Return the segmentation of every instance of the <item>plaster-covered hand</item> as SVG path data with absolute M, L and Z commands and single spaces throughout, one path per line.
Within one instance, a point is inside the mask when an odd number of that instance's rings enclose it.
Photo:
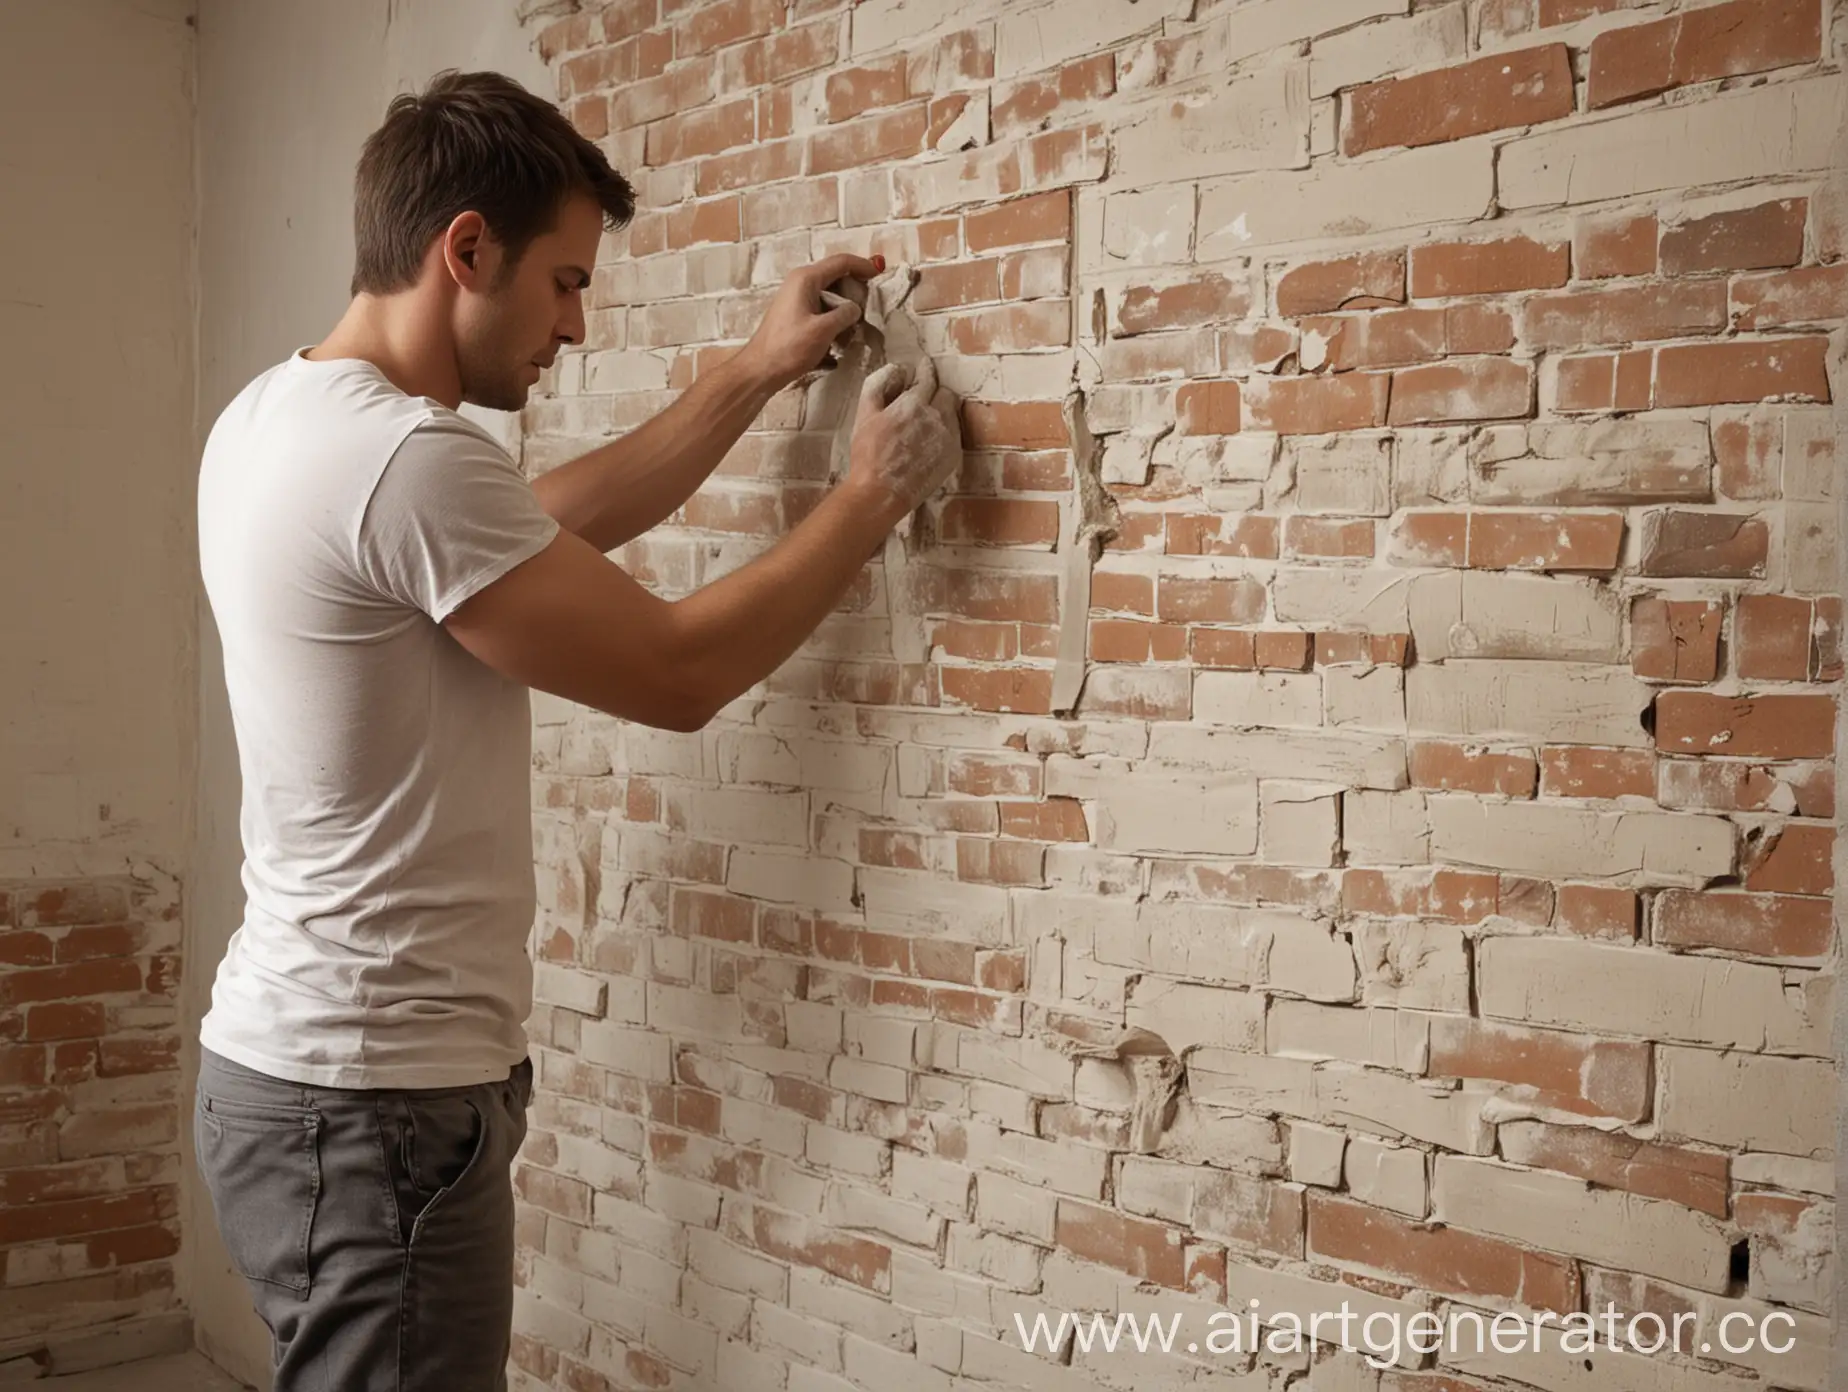
M 853 432 L 849 478 L 888 498 L 894 522 L 909 513 L 941 486 L 961 463 L 962 445 L 955 394 L 939 386 L 935 369 L 928 357 L 921 360 L 915 376 L 900 364 L 887 364 L 869 375 L 862 390 Z
M 867 281 L 884 270 L 883 258 L 871 259 L 840 253 L 793 271 L 773 297 L 760 325 L 739 356 L 757 378 L 773 389 L 783 388 L 818 366 L 823 360 L 831 344 L 858 321 L 862 312 L 852 303 L 824 304 L 822 290 L 849 275 Z

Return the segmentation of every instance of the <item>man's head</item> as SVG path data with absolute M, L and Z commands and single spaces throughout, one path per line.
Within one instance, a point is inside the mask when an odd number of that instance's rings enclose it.
M 518 409 L 561 343 L 583 340 L 582 291 L 588 284 L 601 231 L 625 225 L 634 213 L 634 192 L 593 144 L 577 133 L 557 109 L 500 74 L 445 72 L 420 94 L 399 95 L 362 151 L 355 180 L 355 295 L 431 294 L 448 306 L 464 400 L 496 409 Z

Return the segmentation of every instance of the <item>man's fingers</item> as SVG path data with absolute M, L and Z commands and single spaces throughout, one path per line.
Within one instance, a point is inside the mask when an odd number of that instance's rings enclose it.
M 917 371 L 909 390 L 920 406 L 927 405 L 931 402 L 938 389 L 938 380 L 934 362 L 926 355 L 919 359 Z
M 909 375 L 902 365 L 889 362 L 868 375 L 862 389 L 860 406 L 862 411 L 882 409 L 887 406 L 901 394 L 909 383 Z
M 869 281 L 881 273 L 879 266 L 870 259 L 845 253 L 839 253 L 799 269 L 795 274 L 817 293 L 823 288 L 850 275 Z

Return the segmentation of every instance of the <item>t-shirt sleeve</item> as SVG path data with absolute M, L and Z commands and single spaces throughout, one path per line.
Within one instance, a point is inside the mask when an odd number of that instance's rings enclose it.
M 559 524 L 542 507 L 515 464 L 500 447 L 462 421 L 437 418 L 418 425 L 404 439 L 385 466 L 366 507 L 359 530 L 358 561 L 365 578 L 382 593 L 418 609 L 440 623 L 469 597 L 546 547 L 559 532 Z

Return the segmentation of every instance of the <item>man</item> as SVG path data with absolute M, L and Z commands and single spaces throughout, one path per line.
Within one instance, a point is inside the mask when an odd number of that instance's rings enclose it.
M 523 1138 L 533 1079 L 522 1026 L 531 1004 L 530 686 L 645 724 L 690 731 L 780 665 L 832 609 L 887 532 L 941 482 L 961 456 L 952 400 L 929 371 L 876 373 L 860 399 L 848 476 L 773 550 L 678 603 L 656 598 L 603 555 L 664 519 L 692 494 L 775 392 L 816 368 L 859 311 L 823 306 L 825 285 L 879 272 L 879 262 L 837 255 L 791 275 L 746 346 L 641 429 L 529 483 L 494 441 L 456 413 L 461 403 L 516 410 L 563 345 L 579 343 L 600 234 L 633 215 L 630 186 L 552 107 L 496 74 L 443 75 L 422 95 L 397 98 L 357 166 L 353 302 L 329 337 L 258 377 L 224 410 L 207 443 L 198 493 L 202 572 L 220 634 L 243 779 L 245 917 L 219 969 L 205 1021 L 194 1135 L 221 1233 L 274 1337 L 277 1392 L 465 1392 L 506 1386 L 514 1221 L 508 1168 Z

